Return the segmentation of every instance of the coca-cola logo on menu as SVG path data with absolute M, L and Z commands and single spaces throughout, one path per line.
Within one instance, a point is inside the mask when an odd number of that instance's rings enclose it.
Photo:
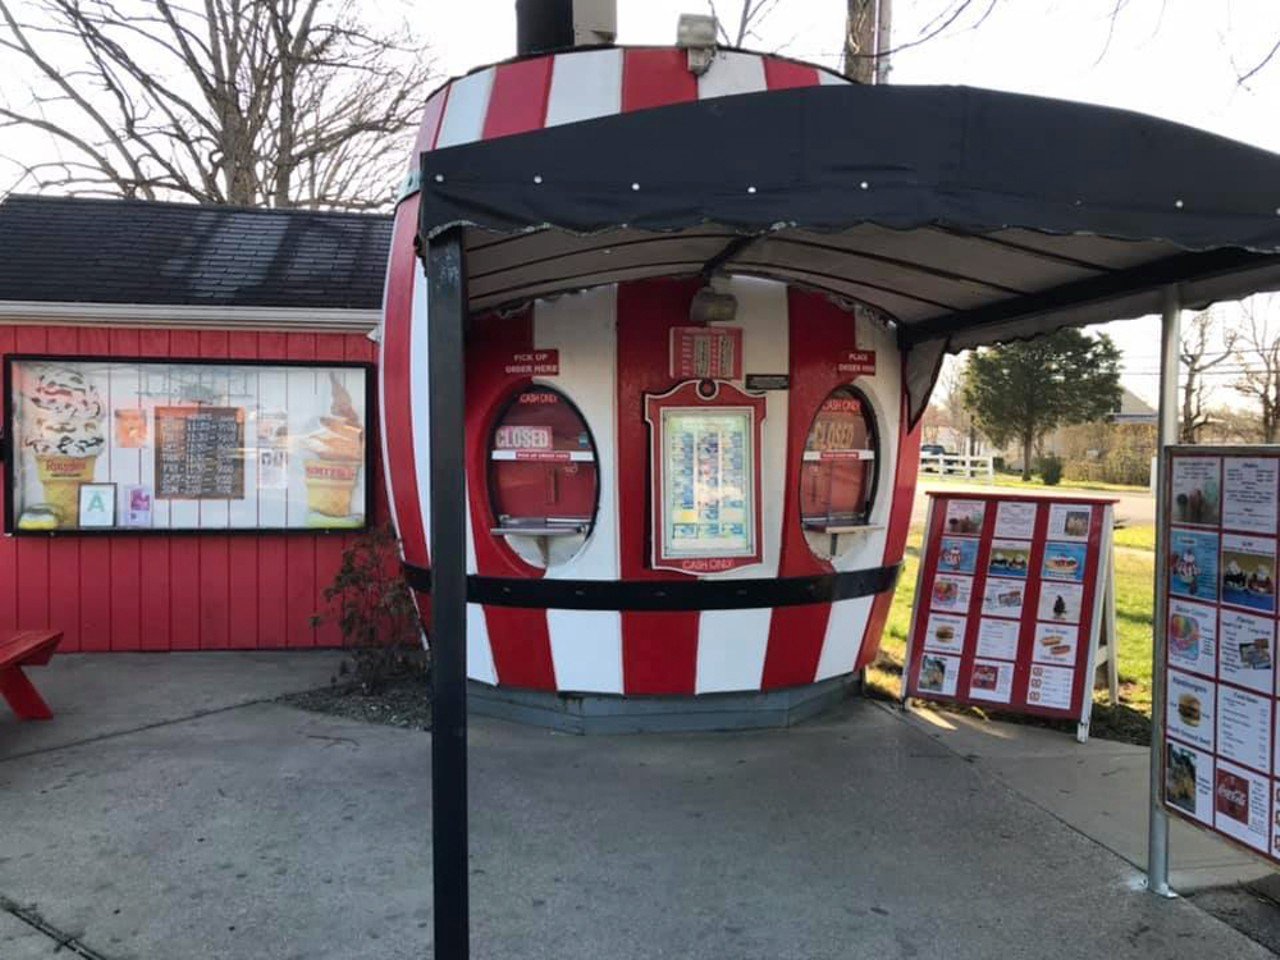
M 1249 782 L 1243 778 L 1228 772 L 1220 770 L 1216 772 L 1216 808 L 1218 812 L 1243 824 L 1247 824 L 1249 819 Z

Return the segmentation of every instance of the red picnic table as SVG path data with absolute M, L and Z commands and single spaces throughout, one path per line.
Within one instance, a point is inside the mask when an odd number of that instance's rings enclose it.
M 48 663 L 62 637 L 62 631 L 38 630 L 27 630 L 0 637 L 0 694 L 19 718 L 25 720 L 53 718 L 52 711 L 23 671 L 27 666 L 41 666 Z

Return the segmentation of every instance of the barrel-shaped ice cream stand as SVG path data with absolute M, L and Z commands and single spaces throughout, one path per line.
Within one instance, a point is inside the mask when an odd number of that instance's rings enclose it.
M 468 604 L 468 677 L 498 690 L 604 695 L 684 697 L 838 685 L 874 655 L 902 552 L 915 474 L 917 435 L 908 429 L 898 346 L 887 314 L 853 297 L 717 266 L 735 234 L 717 226 L 689 235 L 674 264 L 654 264 L 644 236 L 620 230 L 592 250 L 568 254 L 554 286 L 537 279 L 531 288 L 497 242 L 470 273 L 473 300 L 466 345 L 467 568 L 488 589 Z M 847 81 L 826 71 L 779 58 L 740 52 L 723 53 L 701 77 L 689 71 L 685 50 L 612 48 L 531 57 L 478 71 L 439 90 L 428 104 L 418 144 L 425 152 L 665 105 Z M 427 280 L 409 239 L 417 232 L 420 198 L 413 192 L 397 209 L 383 343 L 383 411 L 393 504 L 409 566 L 429 569 L 426 438 Z M 530 185 L 555 183 L 555 165 L 526 172 Z M 641 197 L 646 189 L 643 161 L 624 174 Z

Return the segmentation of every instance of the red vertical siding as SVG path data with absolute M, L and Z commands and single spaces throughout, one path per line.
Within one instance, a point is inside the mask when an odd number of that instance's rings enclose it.
M 170 650 L 335 645 L 341 640 L 335 627 L 311 628 L 310 617 L 322 608 L 322 589 L 330 582 L 351 534 L 236 535 L 219 535 L 0 537 L 0 631 L 31 627 L 51 627 L 64 630 L 63 650 Z M 374 346 L 365 337 L 350 335 L 29 326 L 0 326 L 0 358 L 12 353 L 58 353 L 71 355 L 226 360 L 247 359 L 372 360 Z M 9 491 L 8 467 L 0 463 L 0 509 Z M 378 497 L 373 518 L 386 517 L 384 498 Z M 380 491 L 377 472 L 365 480 Z
M 173 594 L 170 578 L 171 562 L 171 537 L 146 537 L 139 540 L 139 616 L 142 626 L 139 638 L 139 650 L 167 650 L 171 648 L 173 635 L 170 612 Z M 166 330 L 146 329 L 139 333 L 138 356 L 152 358 L 166 358 L 172 356 L 170 332 Z
M 315 569 L 316 559 L 316 537 L 291 537 L 286 540 L 286 562 L 284 592 L 286 599 L 287 635 L 286 645 L 291 646 L 310 646 L 316 643 L 316 628 L 310 626 L 310 618 L 319 611 L 321 605 L 319 594 L 325 585 L 317 582 Z M 295 334 L 289 336 L 286 343 L 288 358 L 294 360 L 316 360 L 317 335 Z

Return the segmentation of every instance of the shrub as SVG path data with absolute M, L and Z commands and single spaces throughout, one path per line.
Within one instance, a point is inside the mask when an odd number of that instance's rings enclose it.
M 1039 471 L 1046 486 L 1053 486 L 1059 484 L 1062 478 L 1063 470 L 1063 462 L 1059 457 L 1051 455 L 1040 458 Z
M 329 610 L 312 617 L 312 623 L 334 622 L 339 626 L 350 660 L 349 667 L 360 690 L 371 694 L 394 677 L 425 673 L 428 667 L 427 656 L 421 642 L 421 624 L 414 600 L 400 573 L 398 542 L 389 526 L 372 528 L 356 537 L 343 552 L 341 565 L 333 581 L 322 593 Z

